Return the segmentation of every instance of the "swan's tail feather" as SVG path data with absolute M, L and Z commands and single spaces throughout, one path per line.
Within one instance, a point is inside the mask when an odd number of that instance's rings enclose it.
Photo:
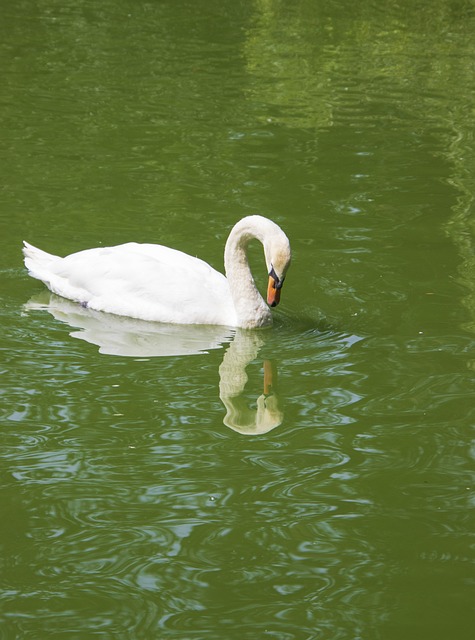
M 24 241 L 23 253 L 25 257 L 24 259 L 25 265 L 30 275 L 48 284 L 50 280 L 52 267 L 62 258 L 48 253 Z

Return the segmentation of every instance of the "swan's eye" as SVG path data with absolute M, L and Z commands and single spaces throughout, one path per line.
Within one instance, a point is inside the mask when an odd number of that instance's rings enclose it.
M 280 280 L 276 273 L 273 266 L 271 266 L 271 269 L 269 273 L 269 276 L 273 278 L 274 282 L 274 288 L 278 290 L 282 288 L 285 278 L 285 277 Z

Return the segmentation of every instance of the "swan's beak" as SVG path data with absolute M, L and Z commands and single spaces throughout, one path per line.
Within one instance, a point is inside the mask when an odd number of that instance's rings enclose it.
M 268 287 L 267 292 L 267 302 L 269 306 L 274 307 L 278 305 L 280 301 L 281 284 L 277 282 L 272 275 L 269 275 Z

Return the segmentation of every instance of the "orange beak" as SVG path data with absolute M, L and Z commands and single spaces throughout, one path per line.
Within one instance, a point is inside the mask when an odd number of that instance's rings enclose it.
M 269 276 L 268 286 L 267 293 L 267 302 L 269 306 L 274 307 L 278 305 L 280 301 L 280 287 L 278 290 L 276 287 L 276 283 L 273 277 Z

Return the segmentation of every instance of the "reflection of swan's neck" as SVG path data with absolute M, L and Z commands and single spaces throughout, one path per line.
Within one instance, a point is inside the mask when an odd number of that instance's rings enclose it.
M 222 362 L 219 368 L 220 382 L 220 396 L 229 397 L 236 397 L 242 393 L 247 382 L 248 378 L 246 371 L 246 366 L 251 362 L 256 359 L 260 349 L 264 342 L 259 332 L 247 332 L 237 331 L 233 340 L 224 354 Z
M 250 269 L 247 254 L 247 246 L 252 239 L 257 238 L 265 246 L 265 233 L 273 230 L 274 223 L 260 217 L 255 216 L 244 219 L 235 225 L 230 234 L 226 243 L 224 258 L 226 274 L 238 319 L 239 327 L 250 328 L 268 325 L 272 323 L 272 316 L 269 308 L 257 289 Z M 268 228 L 268 230 L 266 222 L 273 226 Z
M 220 380 L 219 391 L 221 400 L 225 406 L 227 412 L 223 421 L 225 425 L 242 434 L 260 434 L 265 433 L 280 425 L 283 419 L 283 415 L 279 408 L 277 395 L 266 395 L 272 389 L 272 382 L 268 380 L 266 384 L 266 391 L 257 400 L 257 409 L 248 408 L 246 401 L 242 396 L 248 377 L 245 370 L 247 365 L 257 358 L 260 349 L 264 342 L 260 333 L 245 331 L 237 331 L 234 339 L 229 345 L 219 369 Z

